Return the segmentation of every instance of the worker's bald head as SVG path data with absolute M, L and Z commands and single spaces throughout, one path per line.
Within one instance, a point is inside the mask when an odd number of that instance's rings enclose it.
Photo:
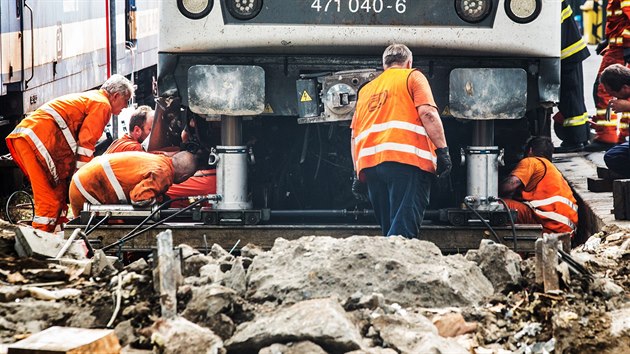
M 195 155 L 191 153 L 186 151 L 182 151 L 174 155 L 172 158 L 173 165 L 175 174 L 174 179 L 174 183 L 180 183 L 188 179 L 194 174 L 197 169 Z

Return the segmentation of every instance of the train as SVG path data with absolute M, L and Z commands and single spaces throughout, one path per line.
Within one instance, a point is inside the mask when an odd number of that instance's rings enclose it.
M 144 0 L 114 0 L 96 1 L 62 0 L 33 1 L 28 0 L 0 0 L 0 109 L 0 132 L 6 137 L 22 117 L 51 99 L 70 93 L 98 88 L 111 74 L 117 73 L 129 76 L 137 87 L 135 99 L 140 104 L 153 104 L 152 78 L 156 76 L 159 20 L 158 1 Z M 5 144 L 0 144 L 0 155 L 8 152 Z
M 369 207 L 353 198 L 350 189 L 353 173 L 350 151 L 350 124 L 360 87 L 382 72 L 381 54 L 390 43 L 404 43 L 414 52 L 413 65 L 427 77 L 444 124 L 450 152 L 456 162 L 450 180 L 434 181 L 430 207 L 434 210 L 459 206 L 466 199 L 482 208 L 496 197 L 498 180 L 522 157 L 522 147 L 531 135 L 550 135 L 550 112 L 559 99 L 560 75 L 560 34 L 561 0 L 204 0 L 160 1 L 160 27 L 157 88 L 164 112 L 157 121 L 167 127 L 173 139 L 156 142 L 155 147 L 178 144 L 178 131 L 195 119 L 201 131 L 200 143 L 218 156 L 224 166 L 217 165 L 218 193 L 224 198 L 216 207 L 221 210 L 269 210 L 294 211 L 296 215 L 309 215 L 308 210 L 355 210 Z

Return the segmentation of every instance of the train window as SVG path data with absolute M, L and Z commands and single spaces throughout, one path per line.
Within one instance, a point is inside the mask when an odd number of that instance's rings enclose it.
M 212 9 L 213 5 L 213 0 L 177 0 L 177 5 L 180 12 L 186 17 L 192 19 L 200 19 L 208 15 Z
M 518 23 L 527 23 L 533 21 L 539 14 L 541 10 L 542 4 L 541 0 L 506 0 L 505 5 L 505 9 L 507 14 L 509 18 Z

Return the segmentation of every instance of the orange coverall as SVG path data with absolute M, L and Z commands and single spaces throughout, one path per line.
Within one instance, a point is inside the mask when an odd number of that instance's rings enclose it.
M 35 209 L 32 227 L 52 233 L 59 222 L 60 215 L 66 208 L 68 181 L 75 170 L 92 159 L 96 142 L 103 132 L 106 125 L 110 119 L 112 109 L 105 90 L 95 90 L 82 93 L 66 95 L 46 103 L 21 121 L 6 139 L 7 146 L 16 163 L 30 180 L 33 190 Z
M 171 157 L 143 152 L 123 152 L 99 156 L 79 170 L 73 177 L 70 184 L 69 195 L 73 215 L 78 216 L 85 202 L 93 204 L 125 204 L 153 200 L 165 192 L 173 183 L 175 173 Z
M 127 134 L 124 135 L 124 136 L 114 141 L 103 154 L 108 154 L 120 152 L 131 151 L 144 151 L 141 144 L 137 141 Z

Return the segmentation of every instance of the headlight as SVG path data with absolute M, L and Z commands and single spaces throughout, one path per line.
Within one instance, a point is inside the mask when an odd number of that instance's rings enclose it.
M 262 8 L 262 0 L 226 0 L 228 10 L 232 16 L 238 19 L 243 20 L 248 20 L 253 18 L 258 15 Z
M 507 14 L 509 18 L 516 22 L 521 23 L 527 23 L 533 21 L 539 14 L 541 10 L 542 4 L 541 0 L 505 0 L 505 9 Z
M 193 19 L 200 19 L 208 15 L 211 10 L 213 6 L 213 0 L 177 0 L 177 5 L 179 10 L 182 14 L 188 18 Z
M 476 23 L 481 21 L 485 19 L 491 11 L 492 7 L 492 0 L 456 0 L 455 5 L 456 11 L 459 17 L 463 20 L 470 23 Z

